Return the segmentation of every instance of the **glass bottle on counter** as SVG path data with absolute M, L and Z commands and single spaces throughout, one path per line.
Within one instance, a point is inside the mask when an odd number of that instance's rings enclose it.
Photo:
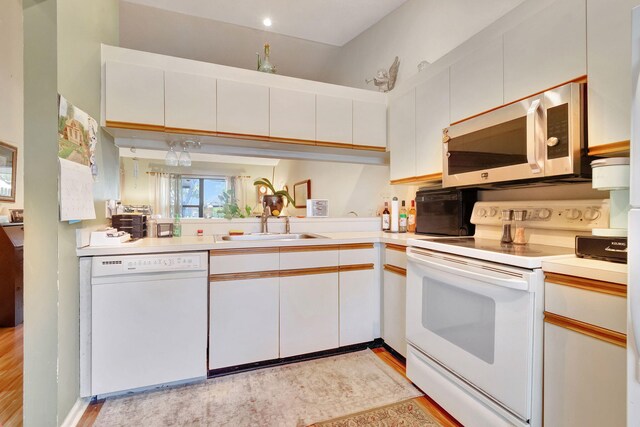
M 415 200 L 411 200 L 411 207 L 408 214 L 408 220 L 407 231 L 413 234 L 416 230 L 416 217 Z
M 502 236 L 500 240 L 501 244 L 511 244 L 513 241 L 511 231 L 513 214 L 513 210 L 507 209 L 502 210 Z
M 399 232 L 402 233 L 406 233 L 407 231 L 407 212 L 405 202 L 403 199 L 399 215 Z
M 390 212 L 388 208 L 388 202 L 385 202 L 384 207 L 384 209 L 382 213 L 382 230 L 385 231 L 389 231 L 390 229 Z
M 173 229 L 173 237 L 181 237 L 181 224 L 180 215 L 176 214 L 174 218 Z
M 514 210 L 514 225 L 515 231 L 514 233 L 513 244 L 520 245 L 526 245 L 526 236 L 524 224 L 524 221 L 526 217 L 526 210 Z

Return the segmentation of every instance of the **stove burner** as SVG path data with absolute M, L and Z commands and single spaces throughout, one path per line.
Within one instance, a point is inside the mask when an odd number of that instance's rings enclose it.
M 440 238 L 436 240 L 422 239 L 420 240 L 429 240 L 436 243 L 474 249 L 481 250 L 510 255 L 528 257 L 537 257 L 563 255 L 569 255 L 574 253 L 573 248 L 560 247 L 547 245 L 533 244 L 520 245 L 510 244 L 502 244 L 499 240 L 487 239 L 483 239 L 471 237 L 457 237 L 453 238 Z

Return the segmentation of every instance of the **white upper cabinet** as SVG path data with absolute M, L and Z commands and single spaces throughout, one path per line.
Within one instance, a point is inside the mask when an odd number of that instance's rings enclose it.
M 586 0 L 557 0 L 551 5 L 504 34 L 504 102 L 508 103 L 586 75 Z
M 631 119 L 630 110 L 632 92 L 631 75 L 631 9 L 640 4 L 640 0 L 587 0 L 587 36 L 588 74 L 588 122 L 589 132 L 588 139 L 590 147 L 629 140 Z
M 415 121 L 416 137 L 415 167 L 417 176 L 422 176 L 442 173 L 442 129 L 450 125 L 449 88 L 450 78 L 448 68 L 416 87 L 415 102 Z
M 503 41 L 501 37 L 488 43 L 470 54 L 451 66 L 451 122 L 456 122 L 473 116 L 502 105 L 504 101 L 503 84 Z
M 390 160 L 390 177 L 392 181 L 416 176 L 416 90 L 413 89 L 391 100 L 389 107 L 389 133 L 391 157 Z
M 314 94 L 310 93 L 274 88 L 270 88 L 270 136 L 274 137 L 304 140 L 315 140 L 315 125 L 316 115 L 315 106 L 316 102 Z
M 211 77 L 170 71 L 165 71 L 165 126 L 169 128 L 204 131 L 216 131 L 216 79 Z
M 219 132 L 247 135 L 269 136 L 269 88 L 266 86 L 219 79 L 217 83 L 217 126 Z
M 105 105 L 106 111 L 105 117 L 107 122 L 112 122 L 164 126 L 164 73 L 163 69 L 118 62 L 109 62 L 105 63 L 106 73 L 105 81 L 106 89 Z
M 354 100 L 353 105 L 353 144 L 361 146 L 383 147 L 387 147 L 387 106 L 383 103 L 377 103 Z
M 353 102 L 351 99 L 320 95 L 316 95 L 316 140 L 322 142 L 330 142 L 351 144 L 353 140 Z

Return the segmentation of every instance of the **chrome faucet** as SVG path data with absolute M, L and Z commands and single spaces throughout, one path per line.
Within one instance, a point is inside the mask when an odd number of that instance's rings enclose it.
M 286 216 L 285 219 L 285 234 L 289 234 L 291 233 L 290 224 L 290 217 Z
M 265 205 L 263 212 L 261 216 L 261 233 L 268 233 L 268 219 L 270 215 L 271 217 L 271 211 L 270 207 Z

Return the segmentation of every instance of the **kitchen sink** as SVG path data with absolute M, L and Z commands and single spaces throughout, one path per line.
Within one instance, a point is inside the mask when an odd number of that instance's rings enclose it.
M 288 233 L 290 234 L 282 233 L 247 233 L 249 234 L 237 235 L 225 235 L 218 238 L 224 241 L 251 241 L 274 240 L 298 240 L 309 239 L 324 238 L 324 236 L 308 233 Z

